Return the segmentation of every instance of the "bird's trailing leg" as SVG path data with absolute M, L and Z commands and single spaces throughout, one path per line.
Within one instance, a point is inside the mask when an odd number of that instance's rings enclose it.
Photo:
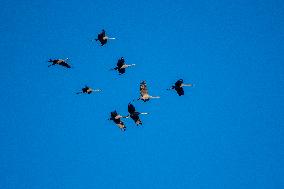
M 118 67 L 113 68 L 109 69 L 109 71 L 113 71 L 118 70 Z
M 142 99 L 140 98 L 136 99 L 133 99 L 132 102 L 138 101 Z
M 171 88 L 165 89 L 168 90 L 172 90 L 176 87 L 174 86 L 169 87 Z
M 51 64 L 47 66 L 50 67 L 56 64 L 54 63 Z

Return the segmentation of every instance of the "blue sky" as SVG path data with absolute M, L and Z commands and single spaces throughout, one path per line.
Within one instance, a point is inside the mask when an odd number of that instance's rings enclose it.
M 15 1 L 1 1 L 0 14 L 1 23 L 0 32 L 1 69 L 0 74 L 0 111 L 0 188 L 6 189 L 69 188 L 79 189 L 100 188 L 164 188 L 194 188 L 267 189 L 284 187 L 283 95 L 284 89 L 283 43 L 284 39 L 284 2 L 279 0 L 239 1 L 134 1 L 77 1 L 73 0 L 60 2 L 54 0 L 44 1 Z M 139 83 L 146 79 L 150 94 L 162 96 L 147 103 L 136 102 L 135 106 L 139 111 L 151 113 L 146 116 L 142 115 L 143 127 L 136 127 L 131 120 L 125 120 L 127 131 L 123 133 L 111 122 L 107 121 L 110 111 L 115 109 L 122 114 L 127 113 L 127 103 L 139 95 Z M 185 89 L 185 96 L 181 97 L 165 89 L 181 77 L 188 83 L 193 83 L 194 87 Z M 129 64 L 137 65 L 128 69 L 126 75 L 119 76 L 114 72 L 108 71 L 122 55 Z M 103 47 L 90 41 L 104 28 L 109 36 L 117 38 Z M 74 68 L 68 70 L 60 67 L 47 67 L 49 58 L 68 58 Z M 104 91 L 90 95 L 74 95 L 86 84 Z

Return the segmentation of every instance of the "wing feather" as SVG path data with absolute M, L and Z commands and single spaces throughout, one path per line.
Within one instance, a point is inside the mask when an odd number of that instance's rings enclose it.
M 148 91 L 147 86 L 145 81 L 142 81 L 140 84 L 140 93 L 141 97 L 142 97 L 146 95 L 148 95 Z

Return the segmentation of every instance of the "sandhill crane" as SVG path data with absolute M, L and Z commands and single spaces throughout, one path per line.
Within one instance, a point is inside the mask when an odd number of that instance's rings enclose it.
M 114 68 L 110 70 L 117 70 L 119 74 L 120 75 L 125 73 L 125 69 L 132 66 L 135 66 L 135 64 L 131 64 L 129 65 L 125 64 L 125 60 L 122 56 L 117 62 L 117 66 Z
M 184 95 L 184 92 L 183 87 L 186 86 L 190 87 L 193 85 L 191 84 L 185 84 L 183 83 L 183 79 L 179 79 L 179 80 L 175 82 L 176 83 L 167 90 L 169 90 L 173 89 L 176 90 L 177 94 L 180 96 Z
M 158 96 L 152 96 L 148 94 L 148 91 L 147 86 L 145 81 L 142 81 L 140 84 L 140 98 L 136 99 L 139 100 L 141 100 L 145 102 L 148 101 L 153 98 L 161 98 Z
M 114 123 L 122 130 L 120 131 L 125 131 L 126 129 L 126 125 L 125 127 L 124 122 L 121 121 L 121 118 L 126 118 L 126 116 L 122 116 L 118 114 L 116 110 L 112 112 L 111 113 L 111 117 L 107 120 L 111 120 L 115 122 Z
M 114 39 L 116 38 L 111 38 L 107 36 L 106 35 L 104 28 L 101 33 L 100 32 L 95 40 L 100 42 L 102 47 L 104 45 L 107 43 L 108 39 Z
M 93 92 L 99 92 L 102 90 L 100 89 L 93 89 L 87 86 L 85 86 L 85 87 L 81 89 L 82 91 L 76 93 L 76 94 L 80 94 L 84 93 L 87 94 L 91 94 Z
M 128 114 L 127 118 L 131 117 L 129 118 L 133 119 L 137 126 L 140 125 L 142 125 L 142 122 L 139 116 L 140 114 L 144 115 L 143 114 L 145 115 L 149 113 L 143 113 L 137 112 L 133 104 L 129 103 L 128 105 L 128 109 L 129 115 Z
M 47 66 L 49 67 L 55 65 L 60 65 L 68 68 L 72 68 L 71 67 L 67 62 L 68 58 L 64 60 L 62 59 L 50 59 L 47 61 L 53 63 L 49 65 Z

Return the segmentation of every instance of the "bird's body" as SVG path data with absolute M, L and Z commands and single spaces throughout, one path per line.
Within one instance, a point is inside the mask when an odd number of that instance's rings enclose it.
M 51 60 L 47 61 L 53 63 L 48 66 L 49 67 L 55 65 L 60 65 L 67 68 L 71 68 L 71 67 L 67 62 L 68 59 L 62 60 L 64 59 L 52 59 L 54 60 L 50 59 Z
M 101 44 L 101 46 L 103 46 L 107 43 L 108 39 L 116 39 L 114 38 L 108 38 L 110 37 L 106 36 L 106 33 L 104 29 L 103 29 L 101 33 L 100 32 L 95 40 L 100 42 Z
M 142 122 L 139 116 L 141 114 L 149 114 L 147 113 L 143 113 L 137 112 L 133 104 L 129 103 L 128 106 L 128 110 L 129 114 L 128 117 L 129 117 L 135 122 L 137 126 L 140 125 L 142 125 Z
M 179 96 L 183 96 L 184 95 L 184 91 L 183 87 L 185 86 L 189 86 L 189 87 L 193 85 L 191 84 L 185 84 L 183 83 L 183 79 L 179 79 L 179 80 L 175 82 L 175 84 L 170 88 L 175 90 L 176 90 L 176 91 Z
M 141 100 L 145 102 L 148 101 L 153 98 L 161 98 L 158 96 L 153 96 L 149 95 L 146 83 L 147 82 L 143 81 L 140 83 L 140 98 L 137 100 Z
M 114 121 L 115 124 L 123 131 L 127 130 L 126 129 L 126 127 L 124 123 L 124 122 L 121 121 L 121 118 L 126 118 L 122 116 L 117 113 L 117 111 L 113 111 L 112 113 L 111 111 L 111 117 L 108 119 Z
M 93 89 L 89 87 L 85 86 L 87 87 L 82 88 L 82 92 L 84 93 L 91 94 L 93 91 Z
M 135 66 L 135 64 L 133 64 L 129 65 L 125 64 L 125 60 L 122 56 L 117 62 L 117 66 L 114 68 L 113 69 L 113 70 L 117 70 L 119 74 L 120 75 L 125 73 L 126 69 L 127 68 L 131 66 Z

